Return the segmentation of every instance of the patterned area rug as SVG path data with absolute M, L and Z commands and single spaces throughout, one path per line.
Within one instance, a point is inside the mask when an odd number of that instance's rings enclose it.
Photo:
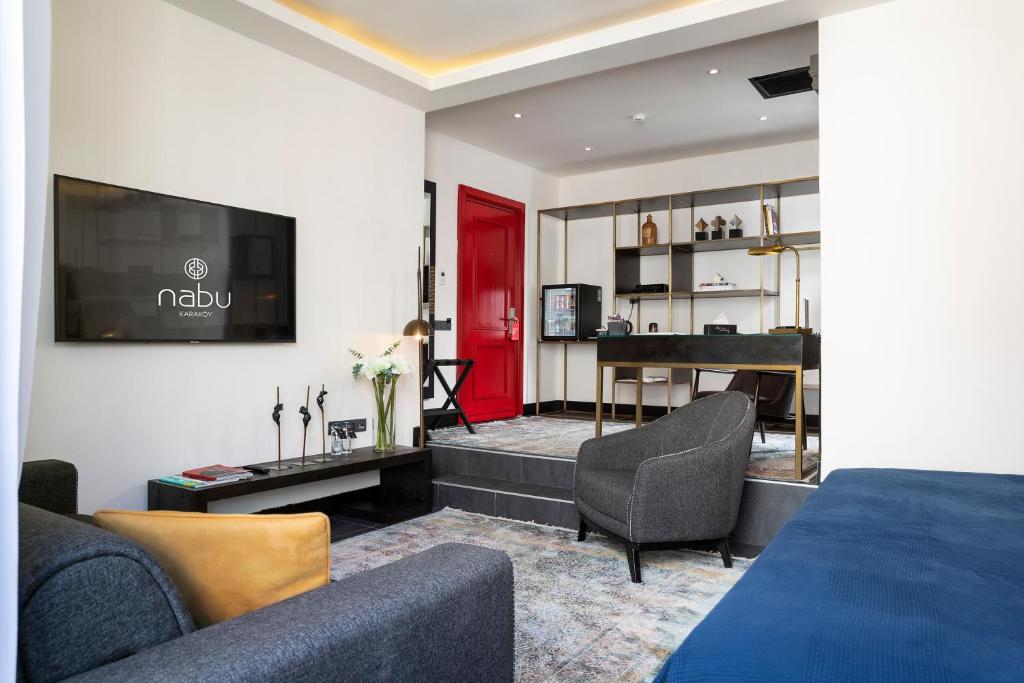
M 515 580 L 516 680 L 522 682 L 651 681 L 669 655 L 749 567 L 751 560 L 735 559 L 733 569 L 725 569 L 718 555 L 691 551 L 667 551 L 643 553 L 643 584 L 630 583 L 624 550 L 594 533 L 580 544 L 572 531 L 447 509 L 432 514 L 335 543 L 331 549 L 333 578 L 338 578 L 381 565 L 446 542 L 468 543 L 506 551 L 513 561 Z
M 594 424 L 592 420 L 558 418 L 541 416 L 519 418 L 476 424 L 477 435 L 470 434 L 462 427 L 437 430 L 430 432 L 431 441 L 441 444 L 507 452 L 524 453 L 574 459 L 582 442 L 594 435 Z M 759 434 L 755 434 L 752 445 L 751 460 L 746 471 L 749 477 L 793 481 L 794 435 L 767 433 L 765 445 L 761 443 Z M 805 468 L 818 460 L 818 436 L 808 436 L 808 448 L 805 452 Z M 633 423 L 604 422 L 603 433 L 608 434 L 624 431 L 633 428 Z M 806 479 L 813 478 L 817 472 L 812 472 Z

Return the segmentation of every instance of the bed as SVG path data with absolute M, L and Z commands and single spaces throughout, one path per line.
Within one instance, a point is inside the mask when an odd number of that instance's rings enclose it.
M 797 681 L 1024 681 L 1024 476 L 887 469 L 836 470 L 794 515 L 737 584 L 704 619 L 665 664 L 655 682 L 756 681 L 786 682 Z

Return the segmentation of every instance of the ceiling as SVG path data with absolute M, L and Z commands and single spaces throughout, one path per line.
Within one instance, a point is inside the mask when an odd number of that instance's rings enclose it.
M 811 92 L 764 100 L 748 82 L 748 78 L 808 65 L 810 56 L 817 53 L 817 25 L 811 24 L 511 93 L 428 113 L 427 127 L 555 175 L 566 175 L 671 159 L 816 138 L 818 122 L 817 94 Z M 632 115 L 641 111 L 648 117 L 644 125 L 633 124 Z M 720 71 L 715 76 L 707 72 L 714 67 Z
M 888 1 L 867 0 L 386 0 L 165 0 L 170 3 L 266 45 L 424 111 L 434 111 L 560 81 L 718 45 L 813 22 L 830 15 Z
M 706 0 L 486 0 L 388 0 L 386 13 L 380 4 L 363 0 L 276 0 L 281 4 L 327 27 L 370 47 L 423 74 L 436 75 L 548 43 L 699 3 Z

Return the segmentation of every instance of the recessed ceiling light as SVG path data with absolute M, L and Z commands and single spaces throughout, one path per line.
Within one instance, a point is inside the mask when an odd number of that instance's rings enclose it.
M 715 68 L 711 68 L 708 72 L 709 75 L 716 75 L 719 73 L 719 69 Z
M 769 118 L 765 115 L 763 115 L 759 117 L 760 122 L 761 121 L 765 121 Z
M 516 112 L 513 114 L 514 118 L 519 119 L 523 118 L 523 114 L 519 112 Z
M 589 147 L 585 147 L 584 150 L 590 152 L 588 151 L 592 151 L 592 148 L 588 146 Z

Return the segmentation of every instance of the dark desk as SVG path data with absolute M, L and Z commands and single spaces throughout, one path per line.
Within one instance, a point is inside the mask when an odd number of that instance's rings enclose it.
M 148 509 L 153 510 L 169 510 L 205 512 L 210 502 L 374 470 L 380 470 L 380 485 L 339 495 L 347 513 L 385 523 L 391 523 L 429 512 L 431 507 L 431 450 L 399 446 L 391 453 L 375 453 L 371 447 L 361 448 L 328 463 L 314 463 L 307 457 L 307 465 L 256 475 L 249 479 L 210 486 L 200 489 L 190 489 L 155 480 L 148 481 Z M 298 464 L 299 459 L 287 459 L 287 464 Z
M 794 474 L 797 481 L 803 478 L 803 445 L 799 435 L 803 433 L 804 421 L 803 372 L 820 368 L 820 336 L 759 334 L 714 336 L 674 334 L 642 334 L 622 337 L 599 337 L 597 346 L 596 435 L 602 434 L 603 378 L 605 367 L 621 367 L 636 368 L 637 376 L 637 427 L 642 423 L 643 368 L 659 368 L 753 370 L 794 372 L 796 384 L 795 399 L 796 427 Z

